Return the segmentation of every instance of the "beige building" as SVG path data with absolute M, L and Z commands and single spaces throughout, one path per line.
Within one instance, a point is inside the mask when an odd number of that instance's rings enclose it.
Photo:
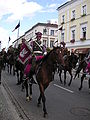
M 65 41 L 64 42 L 66 43 L 66 47 L 70 49 L 70 50 L 74 50 L 80 48 L 90 48 L 90 0 L 73 0 L 69 1 L 62 5 L 57 8 L 58 12 L 58 30 L 59 28 L 58 34 L 58 38 L 59 42 Z
M 34 33 L 41 32 L 42 33 L 41 42 L 43 44 L 47 47 L 52 48 L 55 41 L 57 41 L 58 37 L 58 33 L 57 28 L 58 30 L 58 25 L 57 24 L 45 23 L 38 23 L 35 25 L 27 31 L 26 30 L 25 34 L 13 42 L 13 45 L 19 43 L 23 42 L 22 41 L 22 38 L 24 38 L 29 42 L 30 39 L 34 39 L 32 40 L 36 39 L 36 34 Z

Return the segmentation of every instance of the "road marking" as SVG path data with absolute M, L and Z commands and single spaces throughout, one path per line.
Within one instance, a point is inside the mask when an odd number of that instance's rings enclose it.
M 62 89 L 71 93 L 74 93 L 74 91 L 72 91 L 63 87 L 56 84 L 53 85 L 55 86 Z

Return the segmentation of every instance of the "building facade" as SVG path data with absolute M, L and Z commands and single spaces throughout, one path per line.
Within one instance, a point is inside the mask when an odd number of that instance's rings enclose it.
M 70 50 L 74 50 L 78 48 L 90 48 L 90 32 L 89 34 L 90 28 L 90 0 L 73 0 L 69 1 L 62 5 L 57 8 L 58 12 L 58 30 L 59 28 L 58 35 L 58 41 L 60 42 L 64 41 L 66 43 L 66 47 L 70 49 Z
M 57 41 L 58 37 L 58 33 L 57 28 L 58 30 L 58 25 L 57 24 L 45 23 L 38 23 L 35 25 L 27 31 L 26 30 L 25 34 L 13 42 L 15 44 L 18 40 L 18 44 L 19 43 L 23 42 L 21 41 L 23 37 L 24 38 L 27 39 L 25 40 L 29 42 L 32 38 L 32 40 L 36 39 L 36 34 L 34 33 L 41 32 L 42 34 L 41 40 L 41 44 L 42 44 L 49 48 L 52 48 L 55 41 Z

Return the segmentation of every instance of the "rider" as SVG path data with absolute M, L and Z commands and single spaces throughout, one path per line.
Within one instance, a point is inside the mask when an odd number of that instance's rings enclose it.
M 85 70 L 86 72 L 90 74 L 90 51 L 87 57 L 88 58 L 85 58 L 87 65 L 86 69 Z
M 36 85 L 36 82 L 34 78 L 33 77 L 35 70 L 36 61 L 36 57 L 35 54 L 32 54 L 31 58 L 29 58 L 28 63 L 25 68 L 24 73 L 24 77 L 27 78 L 29 77 L 31 79 L 31 83 L 35 83 Z

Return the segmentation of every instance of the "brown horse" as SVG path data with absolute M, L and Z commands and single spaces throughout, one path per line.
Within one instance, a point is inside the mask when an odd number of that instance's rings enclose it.
M 0 85 L 1 83 L 1 75 L 3 67 L 4 67 L 3 56 L 0 51 Z
M 83 71 L 81 77 L 81 83 L 79 88 L 79 92 L 82 88 L 83 86 L 83 81 L 84 79 L 87 75 L 88 74 L 84 72 L 86 68 L 87 64 L 85 60 L 86 59 L 82 60 L 79 64 L 75 74 L 74 79 L 75 79 L 77 75 L 81 72 L 81 69 Z M 90 74 L 89 76 L 88 82 L 89 86 L 89 91 L 90 89 Z
M 59 72 L 60 82 L 62 83 L 61 75 L 62 71 L 63 70 L 64 70 L 64 86 L 66 83 L 66 76 L 67 70 L 69 72 L 70 76 L 71 76 L 70 81 L 68 85 L 70 86 L 72 81 L 73 76 L 72 73 L 72 69 L 74 69 L 75 68 L 78 61 L 78 59 L 77 54 L 76 56 L 73 52 L 71 55 L 65 55 L 64 58 L 64 62 L 65 64 L 64 69 L 61 68 L 61 66 L 59 66 Z
M 64 65 L 64 63 L 62 53 L 62 48 L 60 47 L 55 47 L 57 48 L 53 48 L 53 50 L 52 50 L 40 61 L 36 64 L 35 71 L 36 79 L 39 86 L 40 94 L 40 96 L 39 96 L 37 105 L 39 106 L 41 103 L 41 99 L 43 104 L 44 117 L 46 116 L 47 112 L 45 102 L 46 100 L 44 92 L 45 90 L 49 85 L 49 84 L 53 79 L 54 64 L 58 64 L 56 63 L 63 65 Z M 28 86 L 27 85 L 26 90 L 28 92 Z M 28 97 L 28 93 L 27 93 L 26 92 L 26 97 Z M 30 89 L 31 91 L 32 89 L 32 85 Z M 29 78 L 31 77 L 30 75 Z

